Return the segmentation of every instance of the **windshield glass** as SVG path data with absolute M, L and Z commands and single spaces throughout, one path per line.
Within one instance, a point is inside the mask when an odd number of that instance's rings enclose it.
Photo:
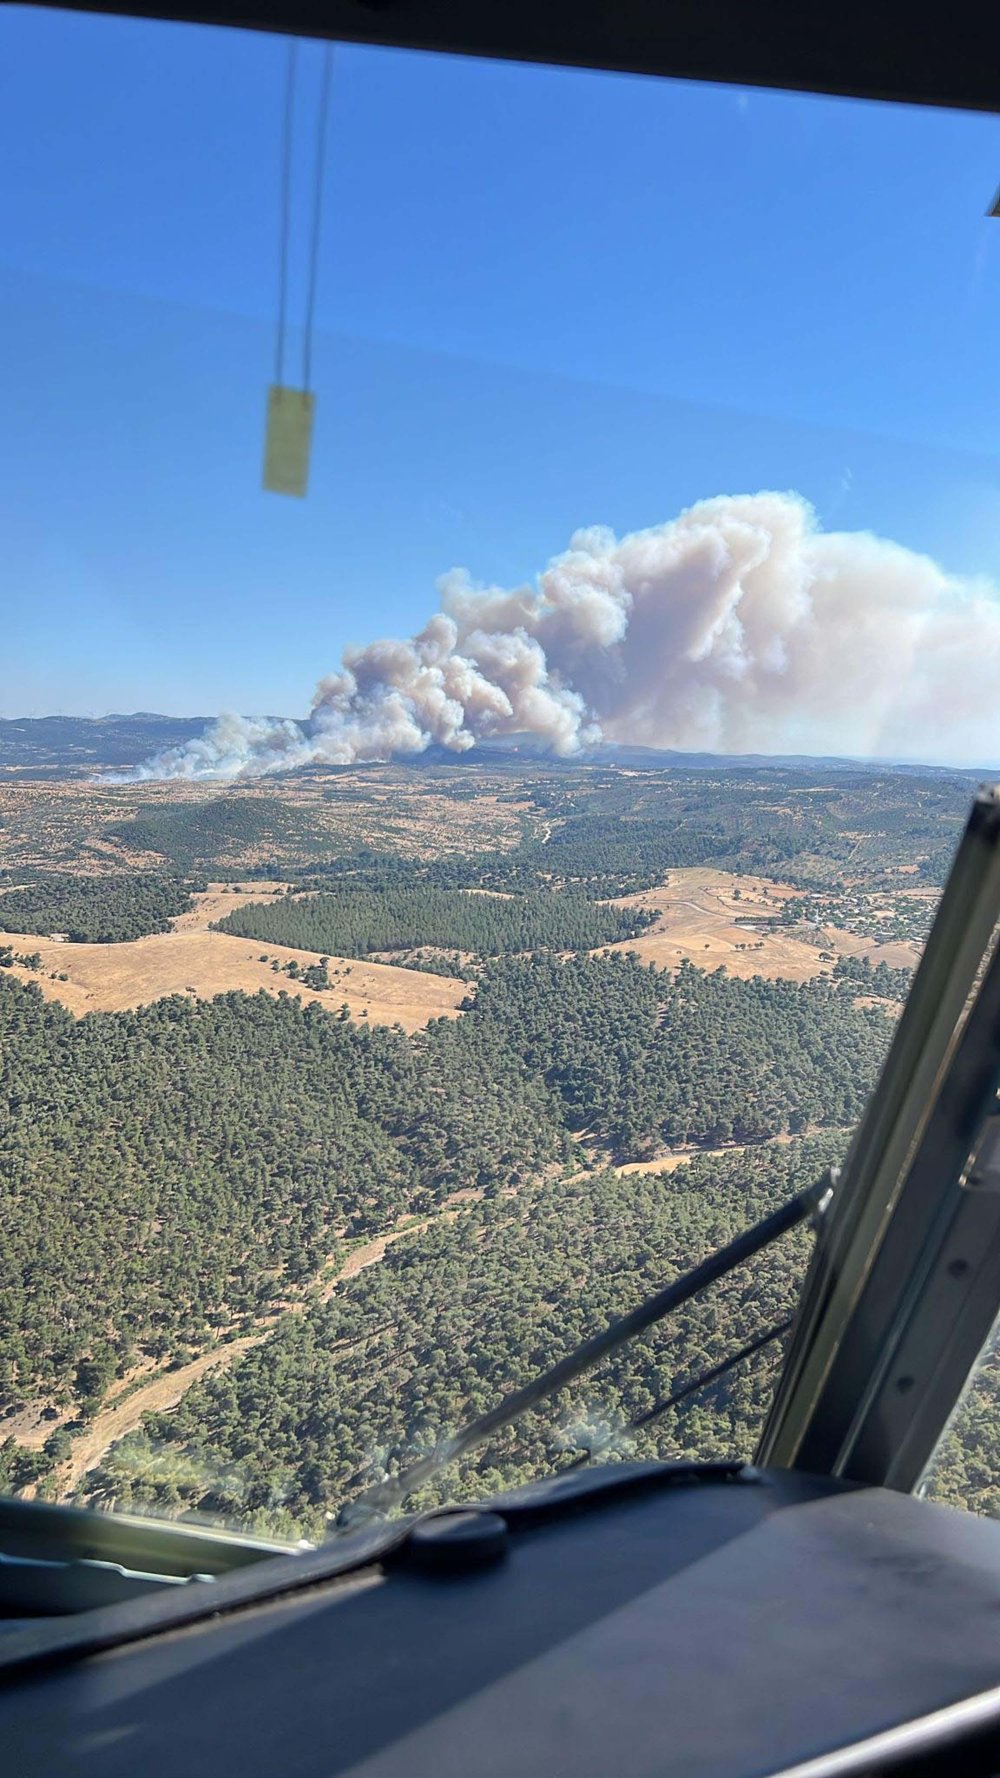
M 4 7 L 0 18 L 4 560 L 0 753 L 0 1491 L 232 1526 L 280 1539 L 323 1538 L 362 1494 L 444 1447 L 456 1430 L 807 1186 L 842 1156 L 890 1040 L 973 791 L 1000 758 L 1000 490 L 995 457 L 1000 221 L 989 218 L 1000 147 L 994 118 L 280 39 L 268 35 Z M 589 1458 L 752 1455 L 810 1246 L 801 1228 L 420 1488 L 408 1504 L 478 1497 Z

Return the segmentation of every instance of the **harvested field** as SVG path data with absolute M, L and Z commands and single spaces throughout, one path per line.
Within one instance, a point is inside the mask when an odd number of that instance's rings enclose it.
M 210 883 L 207 890 L 193 895 L 193 907 L 186 913 L 175 916 L 170 922 L 173 932 L 206 931 L 213 923 L 241 906 L 254 902 L 268 901 L 285 892 L 287 886 L 284 882 L 260 881 L 245 888 L 241 886 L 233 887 L 217 883 Z
M 252 781 L 230 785 L 179 780 L 116 784 L 66 778 L 51 782 L 20 781 L 0 772 L 0 814 L 6 867 L 90 875 L 170 868 L 241 872 L 259 867 L 298 868 L 356 851 L 359 846 L 420 858 L 517 845 L 528 804 L 507 802 L 505 782 L 484 768 L 474 797 L 459 800 L 404 768 L 375 765 L 335 773 L 297 774 L 293 779 Z M 242 813 L 247 829 L 214 840 L 204 835 L 195 844 L 195 856 L 187 856 L 183 816 L 209 813 L 217 802 Z M 182 818 L 168 824 L 164 851 L 129 834 L 132 819 L 139 816 Z M 274 834 L 268 830 L 267 811 L 277 803 L 294 821 Z M 264 833 L 254 837 L 254 814 L 264 816 Z
M 213 932 L 184 930 L 150 936 L 123 944 L 77 944 L 0 932 L 0 945 L 9 944 L 18 952 L 41 954 L 41 972 L 15 967 L 8 972 L 22 981 L 36 983 L 47 998 L 60 1001 L 78 1018 L 90 1012 L 128 1010 L 176 993 L 205 1000 L 230 991 L 287 993 L 303 1000 L 319 1002 L 333 1014 L 345 1003 L 353 1016 L 381 1024 L 399 1024 L 409 1032 L 425 1026 L 432 1017 L 454 1015 L 468 988 L 462 980 L 381 964 L 334 958 L 328 964 L 331 988 L 317 993 L 270 967 L 273 960 L 283 966 L 294 959 L 302 967 L 316 963 L 315 954 Z M 266 949 L 268 963 L 259 961 Z
M 823 928 L 820 943 L 813 944 L 780 928 L 770 933 L 762 922 L 780 911 L 781 903 L 801 893 L 787 884 L 700 867 L 671 870 L 666 885 L 615 900 L 612 906 L 654 908 L 661 914 L 658 923 L 638 938 L 621 942 L 609 948 L 636 952 L 645 961 L 672 968 L 685 958 L 710 971 L 723 964 L 732 975 L 746 979 L 755 975 L 801 981 L 832 971 L 833 963 L 822 959 L 821 952 L 867 957 L 874 966 L 881 960 L 893 967 L 912 967 L 919 958 L 919 946 L 909 942 L 878 944 L 833 926 Z
M 9 972 L 22 980 L 36 982 L 49 999 L 57 999 L 78 1017 L 90 1012 L 126 1010 L 175 993 L 205 999 L 230 991 L 288 993 L 300 999 L 318 1002 L 334 1013 L 345 1003 L 355 1018 L 366 1017 L 371 1023 L 400 1024 L 409 1032 L 421 1028 L 433 1017 L 453 1015 L 468 988 L 462 980 L 384 964 L 331 957 L 327 966 L 332 988 L 317 993 L 286 976 L 283 966 L 293 959 L 303 968 L 316 963 L 316 954 L 208 930 L 210 922 L 246 902 L 266 900 L 284 892 L 285 884 L 271 881 L 234 891 L 216 883 L 194 897 L 194 907 L 173 919 L 171 931 L 119 944 L 78 944 L 0 932 L 0 944 L 10 944 L 16 952 L 42 955 L 41 973 L 16 967 Z
M 874 966 L 881 962 L 892 968 L 913 968 L 919 959 L 922 947 L 910 941 L 901 940 L 879 943 L 836 927 L 824 927 L 823 934 L 829 941 L 827 948 L 836 950 L 839 955 L 864 957 Z

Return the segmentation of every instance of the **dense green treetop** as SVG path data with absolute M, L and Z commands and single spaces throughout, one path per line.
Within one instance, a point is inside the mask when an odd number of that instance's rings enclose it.
M 723 1157 L 704 1157 L 668 1175 L 590 1175 L 487 1201 L 393 1245 L 381 1263 L 340 1287 L 330 1303 L 284 1320 L 269 1342 L 191 1390 L 175 1413 L 149 1418 L 145 1431 L 116 1445 L 90 1483 L 97 1497 L 122 1507 L 193 1508 L 289 1535 L 324 1535 L 327 1517 L 372 1484 L 407 1467 L 457 1429 L 814 1180 L 841 1150 L 829 1139 Z M 774 1350 L 665 1414 L 637 1439 L 619 1436 L 636 1416 L 791 1313 L 810 1239 L 800 1231 L 765 1253 L 462 1462 L 410 1503 L 477 1497 L 548 1472 L 587 1451 L 709 1458 L 752 1454 L 774 1374 Z
M 108 1353 L 113 1376 L 141 1352 L 184 1356 L 220 1330 L 245 1323 L 289 1286 L 312 1276 L 347 1236 L 377 1232 L 461 1187 L 506 1184 L 563 1153 L 566 1139 L 549 1090 L 514 1058 L 491 1049 L 473 1024 L 413 1043 L 401 1031 L 356 1025 L 287 996 L 229 994 L 204 1004 L 171 997 L 135 1012 L 91 1015 L 78 1022 L 34 989 L 0 976 L 0 1400 L 31 1400 L 44 1390 L 74 1391 L 81 1360 Z
M 501 895 L 419 885 L 376 890 L 345 888 L 340 891 L 243 905 L 216 923 L 219 930 L 261 941 L 342 956 L 363 956 L 433 946 L 490 957 L 539 949 L 584 950 L 634 937 L 657 918 L 654 911 L 607 907 L 583 896 L 562 892 Z
M 507 960 L 490 969 L 460 1019 L 442 1019 L 408 1039 L 400 1030 L 362 1027 L 289 997 L 226 995 L 205 1004 L 172 997 L 134 1012 L 91 1015 L 78 1022 L 35 990 L 0 976 L 0 1377 L 10 1399 L 30 1398 L 42 1388 L 73 1388 L 79 1362 L 107 1350 L 120 1371 L 139 1350 L 182 1355 L 315 1272 L 343 1236 L 372 1234 L 462 1188 L 497 1190 L 567 1155 L 570 1131 L 584 1131 L 626 1159 L 681 1143 L 756 1140 L 811 1124 L 847 1125 L 857 1116 L 892 1026 L 878 1010 L 857 1011 L 828 984 L 738 982 L 685 967 L 674 977 L 616 957 Z
M 121 942 L 168 930 L 171 918 L 190 909 L 192 891 L 206 887 L 203 880 L 182 881 L 174 877 L 138 874 L 94 877 L 72 876 L 40 878 L 28 886 L 0 893 L 0 928 L 11 932 L 40 935 L 63 933 L 71 942 Z

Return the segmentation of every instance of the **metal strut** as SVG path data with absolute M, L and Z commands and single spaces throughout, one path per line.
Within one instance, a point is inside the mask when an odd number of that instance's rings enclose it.
M 358 1517 L 388 1512 L 424 1483 L 517 1418 L 598 1364 L 603 1358 L 632 1339 L 825 1207 L 833 1188 L 833 1174 L 828 1170 L 814 1183 L 762 1221 L 752 1226 L 689 1272 L 580 1345 L 562 1359 L 469 1424 L 429 1456 L 360 1495 L 343 1510 L 340 1523 L 343 1530 L 355 1524 Z
M 706 1388 L 789 1331 L 793 1325 L 794 1317 L 789 1317 L 755 1337 L 733 1353 L 688 1381 L 629 1422 L 623 1430 L 625 1435 L 639 1431 L 673 1407 Z M 561 1473 L 568 1473 L 586 1466 L 615 1445 L 615 1434 L 607 1442 L 584 1452 L 569 1463 Z

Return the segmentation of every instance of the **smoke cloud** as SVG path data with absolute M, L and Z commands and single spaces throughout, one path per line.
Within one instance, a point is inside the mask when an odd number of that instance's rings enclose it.
M 932 560 L 870 533 L 822 532 L 810 505 L 793 493 L 708 498 L 666 523 L 618 539 L 604 526 L 581 530 L 530 586 L 477 588 L 463 569 L 439 581 L 440 607 L 412 639 L 386 639 L 346 651 L 339 671 L 320 680 L 307 724 L 223 715 L 202 737 L 147 761 L 131 777 L 237 780 L 316 763 L 344 764 L 420 752 L 433 743 L 463 754 L 484 737 L 531 733 L 558 755 L 570 758 L 602 740 L 683 749 L 851 754 L 986 763 L 999 755 L 1000 593 L 990 583 L 952 577 Z

